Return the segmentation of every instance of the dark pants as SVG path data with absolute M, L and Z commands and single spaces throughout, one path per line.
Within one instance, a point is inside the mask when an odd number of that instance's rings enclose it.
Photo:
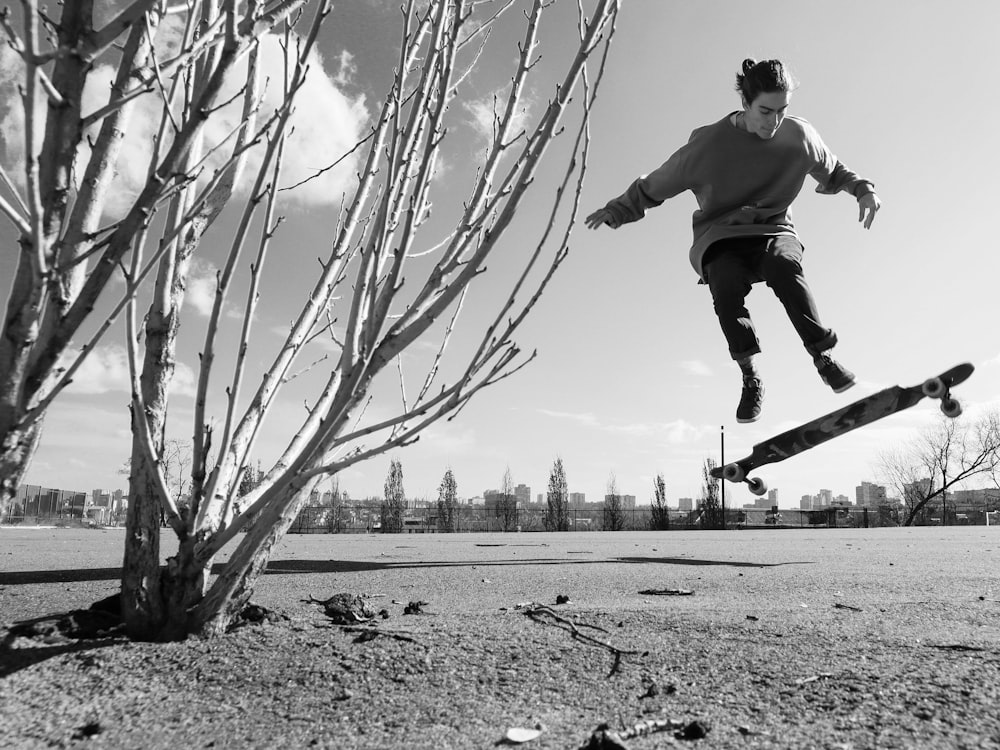
M 738 360 L 760 352 L 759 342 L 745 300 L 753 284 L 762 281 L 774 291 L 809 353 L 814 356 L 833 347 L 837 340 L 835 333 L 821 325 L 815 302 L 803 275 L 802 265 L 803 245 L 793 236 L 757 236 L 726 239 L 713 243 L 707 251 L 703 263 L 704 275 L 713 297 L 714 307 L 733 358 Z

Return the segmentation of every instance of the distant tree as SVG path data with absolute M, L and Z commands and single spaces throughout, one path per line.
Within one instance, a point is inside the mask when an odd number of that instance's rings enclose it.
M 568 506 L 568 485 L 562 459 L 558 457 L 551 468 L 547 496 L 547 507 L 544 522 L 547 531 L 567 531 L 569 527 Z
M 457 488 L 457 483 L 451 468 L 446 471 L 439 487 L 439 492 L 437 504 L 438 514 L 438 530 L 444 532 L 454 532 L 457 515 L 457 505 L 458 501 Z
M 612 473 L 609 478 L 604 506 L 603 517 L 603 529 L 606 531 L 621 531 L 624 527 L 624 514 L 622 506 L 622 497 L 618 489 L 615 475 Z
M 245 497 L 259 486 L 263 480 L 264 474 L 259 461 L 255 467 L 251 462 L 245 467 L 240 480 L 239 487 L 240 497 Z
M 160 462 L 166 485 L 178 499 L 179 505 L 186 505 L 185 498 L 189 495 L 193 452 L 189 441 L 172 438 L 163 440 L 162 452 Z M 132 459 L 128 458 L 123 463 L 117 474 L 130 477 L 132 473 Z M 252 471 L 248 466 L 248 473 L 252 475 Z
M 666 530 L 670 528 L 670 524 L 669 511 L 667 506 L 665 482 L 663 474 L 659 472 L 654 481 L 654 501 L 651 508 L 650 528 L 654 530 Z
M 904 445 L 885 451 L 880 457 L 881 468 L 887 483 L 894 485 L 903 499 L 905 516 L 902 523 L 907 526 L 924 516 L 929 505 L 942 504 L 942 522 L 947 522 L 948 510 L 944 502 L 948 491 L 973 477 L 990 478 L 996 483 L 1000 466 L 1000 411 L 990 410 L 977 419 L 943 417 L 937 424 L 919 433 Z
M 720 501 L 720 493 L 719 480 L 711 476 L 711 472 L 718 464 L 710 458 L 705 460 L 702 470 L 703 483 L 702 488 L 702 498 L 700 503 L 702 524 L 704 528 L 717 529 L 724 528 L 722 511 Z
M 500 520 L 502 531 L 512 531 L 517 527 L 518 507 L 512 476 L 508 466 L 504 474 L 494 515 Z
M 384 487 L 384 497 L 381 507 L 381 529 L 383 533 L 401 533 L 403 526 L 403 516 L 405 504 L 405 495 L 403 485 L 403 475 L 401 463 L 398 459 L 392 459 Z
M 333 474 L 329 481 L 329 489 L 320 495 L 317 504 L 321 509 L 320 514 L 320 520 L 327 533 L 340 533 L 343 529 L 344 522 L 342 510 L 347 493 L 340 490 L 339 477 Z

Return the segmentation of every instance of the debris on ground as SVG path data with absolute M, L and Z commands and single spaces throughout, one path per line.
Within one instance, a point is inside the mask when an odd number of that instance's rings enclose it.
M 683 729 L 675 733 L 675 738 L 687 740 L 702 739 L 707 736 L 710 730 L 709 726 L 701 721 L 695 720 L 686 725 Z
M 861 608 L 845 604 L 838 602 L 834 602 L 833 607 L 839 609 L 844 609 L 852 611 L 859 612 L 863 611 Z
M 814 682 L 819 680 L 833 677 L 833 673 L 829 672 L 822 672 L 806 678 L 801 678 L 794 681 L 798 685 L 802 685 Z
M 323 606 L 325 613 L 335 624 L 348 625 L 367 622 L 373 619 L 375 615 L 372 609 L 368 607 L 364 599 L 359 595 L 348 593 L 339 593 L 325 600 L 316 599 L 312 595 L 305 601 Z
M 228 628 L 229 633 L 239 628 L 250 625 L 254 625 L 283 622 L 287 622 L 291 619 L 286 615 L 281 614 L 249 601 L 243 608 L 235 618 Z
M 649 698 L 653 698 L 663 693 L 670 695 L 676 693 L 676 686 L 673 684 L 668 684 L 665 688 L 661 688 L 657 683 L 651 682 L 647 687 L 646 692 L 639 696 L 640 700 Z
M 403 614 L 408 615 L 425 614 L 422 608 L 430 603 L 423 601 L 410 601 L 404 608 Z
M 556 598 L 556 604 L 559 605 L 566 604 L 570 603 L 570 596 L 563 594 L 559 594 Z
M 508 729 L 504 737 L 504 741 L 509 744 L 522 744 L 538 738 L 542 733 L 541 729 L 533 728 L 512 727 Z
M 671 719 L 649 720 L 641 722 L 620 731 L 612 731 L 607 723 L 601 723 L 579 750 L 627 750 L 626 740 L 663 731 L 675 730 L 675 734 L 678 738 L 694 724 L 704 727 L 700 722 L 693 722 L 686 727 L 681 721 Z M 703 731 L 707 734 L 708 730 L 706 726 Z
M 584 633 L 579 629 L 583 627 L 604 632 L 609 632 L 605 629 L 591 624 L 578 622 L 560 615 L 546 605 L 534 604 L 525 609 L 525 614 L 535 621 L 544 624 L 552 624 L 570 632 L 575 639 L 579 640 L 608 649 L 616 657 L 608 676 L 616 674 L 620 668 L 622 656 L 639 654 L 638 651 L 621 649 L 611 644 Z
M 665 589 L 647 589 L 637 592 L 641 595 L 681 596 L 694 595 L 693 590 L 664 588 Z

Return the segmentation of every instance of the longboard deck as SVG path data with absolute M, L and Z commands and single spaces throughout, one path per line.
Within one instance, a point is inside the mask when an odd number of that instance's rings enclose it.
M 745 474 L 760 466 L 781 461 L 798 454 L 834 438 L 913 406 L 925 397 L 922 384 L 910 387 L 892 386 L 771 438 L 755 445 L 750 455 L 733 463 L 740 466 Z M 974 372 L 974 366 L 968 362 L 947 370 L 937 377 L 945 384 L 945 394 L 953 386 L 965 381 Z M 722 479 L 725 466 L 713 468 L 710 475 Z

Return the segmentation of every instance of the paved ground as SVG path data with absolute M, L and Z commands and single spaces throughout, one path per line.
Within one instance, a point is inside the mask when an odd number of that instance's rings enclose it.
M 82 647 L 60 646 L 0 672 L 0 738 L 26 747 L 69 746 L 85 737 L 89 747 L 206 745 L 218 747 L 490 747 L 512 726 L 542 726 L 542 734 L 528 748 L 579 747 L 601 721 L 616 727 L 646 719 L 698 721 L 710 727 L 706 747 L 1000 747 L 1000 576 L 1000 527 L 910 529 L 375 536 L 294 536 L 285 539 L 258 586 L 254 601 L 291 617 L 287 624 L 243 631 L 218 641 L 162 645 L 99 643 L 98 669 L 86 666 L 97 657 Z M 10 621 L 87 605 L 115 591 L 123 531 L 0 530 L 0 621 Z M 379 626 L 388 636 L 359 644 L 351 633 L 328 627 L 320 610 L 302 599 L 358 592 L 392 616 Z M 558 617 L 529 618 L 516 606 L 531 602 L 551 605 Z M 628 741 L 631 748 L 686 742 L 664 733 Z M 424 614 L 408 618 L 401 611 L 408 601 L 425 601 Z M 575 640 L 566 621 L 599 642 Z M 690 595 L 641 594 L 648 589 L 691 591 Z M 54 697 L 54 685 L 75 695 L 73 702 Z M 12 664 L 26 652 L 0 652 Z M 611 649 L 629 651 L 617 666 Z

